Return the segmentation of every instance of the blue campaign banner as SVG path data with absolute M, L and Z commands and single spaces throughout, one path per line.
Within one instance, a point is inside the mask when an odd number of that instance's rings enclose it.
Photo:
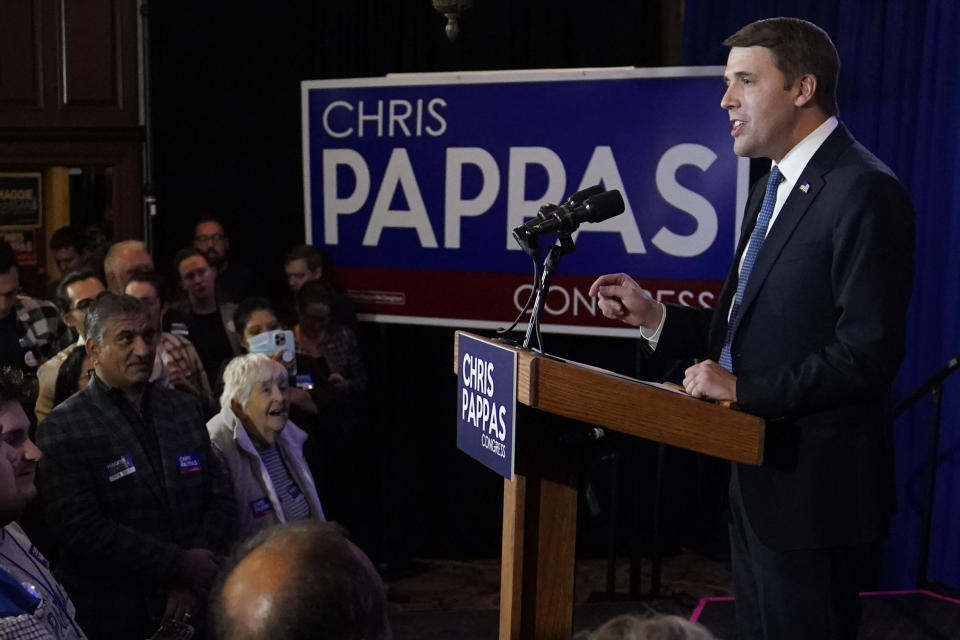
M 622 271 L 633 275 L 664 301 L 709 307 L 731 261 L 747 191 L 748 165 L 733 154 L 728 117 L 719 104 L 724 90 L 721 67 L 531 71 L 407 75 L 303 83 L 303 154 L 307 238 L 330 253 L 361 316 L 374 320 L 490 327 L 509 323 L 522 308 L 530 289 L 532 266 L 511 235 L 512 229 L 537 213 L 541 204 L 562 202 L 569 194 L 595 184 L 622 191 L 625 213 L 597 224 L 584 224 L 576 234 L 577 251 L 564 259 L 547 302 L 544 329 L 616 334 L 623 330 L 603 318 L 585 292 L 597 274 Z
M 515 351 L 459 333 L 457 447 L 506 479 L 513 479 L 514 470 L 517 355 Z

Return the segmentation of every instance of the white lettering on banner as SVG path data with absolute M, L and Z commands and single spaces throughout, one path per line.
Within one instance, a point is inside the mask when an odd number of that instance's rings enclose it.
M 365 124 L 376 125 L 376 137 L 384 137 L 384 120 L 387 118 L 386 137 L 395 137 L 421 137 L 424 133 L 433 137 L 442 136 L 447 130 L 447 121 L 439 110 L 448 106 L 443 98 L 433 98 L 425 103 L 423 99 L 417 99 L 414 103 L 408 100 L 396 99 L 388 100 L 386 110 L 382 99 L 372 104 L 359 100 L 355 106 L 349 102 L 341 100 L 333 101 L 324 108 L 322 115 L 322 126 L 325 133 L 334 138 L 345 138 L 355 134 L 362 138 L 368 133 L 365 129 Z M 344 110 L 349 113 L 350 121 L 357 125 L 338 129 L 334 128 L 331 119 L 336 117 L 335 110 Z M 426 111 L 428 124 L 424 125 L 424 115 Z
M 596 298 L 590 298 L 585 291 L 575 286 L 569 289 L 560 285 L 551 285 L 549 294 L 543 308 L 548 315 L 559 316 L 568 313 L 575 317 L 586 315 L 597 318 L 597 303 Z M 673 302 L 685 306 L 694 306 L 695 302 L 699 307 L 711 308 L 715 297 L 714 292 L 707 290 L 694 291 L 690 290 L 683 290 L 679 291 L 662 289 L 652 291 L 644 289 L 650 295 L 660 302 Z M 533 288 L 531 284 L 525 284 L 517 287 L 513 295 L 513 305 L 517 311 L 521 311 Z M 559 306 L 555 305 L 557 300 L 563 303 Z M 551 307 L 551 299 L 555 303 Z M 528 308 L 527 315 L 532 312 Z
M 412 228 L 416 230 L 421 247 L 426 248 L 438 248 L 436 237 L 430 224 L 429 217 L 406 150 L 402 148 L 395 148 L 391 154 L 374 204 L 369 223 L 362 241 L 363 246 L 377 246 L 383 228 Z M 405 210 L 392 210 L 389 206 L 398 187 L 402 189 L 409 208 Z
M 558 203 L 563 199 L 566 186 L 566 173 L 562 160 L 557 153 L 545 147 L 511 147 L 509 153 L 506 240 L 506 249 L 511 250 L 520 250 L 512 236 L 512 230 L 524 222 L 525 218 L 535 215 L 540 205 L 546 202 Z M 525 200 L 527 165 L 538 165 L 546 171 L 548 177 L 547 188 L 543 194 L 531 200 Z
M 602 183 L 606 190 L 616 189 L 622 193 L 625 207 L 624 213 L 600 222 L 581 226 L 574 235 L 575 240 L 581 232 L 612 232 L 620 234 L 627 254 L 645 254 L 646 250 L 618 168 L 610 146 L 596 146 L 586 168 L 578 190 Z
M 709 201 L 699 194 L 680 185 L 676 180 L 676 172 L 679 167 L 685 165 L 693 165 L 705 172 L 717 158 L 716 154 L 707 147 L 696 144 L 680 144 L 671 148 L 661 157 L 656 170 L 656 182 L 658 190 L 665 201 L 692 216 L 697 221 L 697 228 L 692 234 L 685 236 L 676 234 L 663 226 L 650 241 L 665 253 L 678 257 L 694 257 L 706 251 L 712 244 L 717 236 L 718 224 L 717 213 Z
M 364 124 L 369 121 L 375 123 L 377 132 L 376 137 L 382 137 L 383 133 L 383 101 L 379 99 L 376 103 L 376 111 L 373 113 L 366 112 L 365 102 L 361 99 L 358 104 L 358 137 L 364 138 Z
M 494 364 L 466 352 L 462 360 L 460 370 L 463 386 L 461 401 L 461 420 L 469 423 L 483 431 L 483 437 L 489 439 L 487 434 L 492 434 L 502 441 L 506 439 L 506 406 L 493 401 L 494 387 L 493 375 L 494 371 Z M 489 448 L 485 443 L 484 448 Z
M 338 244 L 338 216 L 356 213 L 366 201 L 370 190 L 370 173 L 364 158 L 357 152 L 351 149 L 324 149 L 322 154 L 323 164 L 323 204 L 324 233 L 325 243 L 333 245 Z M 341 165 L 345 165 L 353 171 L 356 183 L 353 193 L 343 198 L 338 197 L 337 188 L 337 168 Z
M 693 218 L 698 226 L 690 235 L 681 235 L 663 227 L 650 239 L 654 246 L 670 256 L 689 258 L 702 254 L 715 242 L 718 231 L 718 215 L 708 199 L 676 182 L 676 172 L 680 166 L 693 165 L 705 172 L 717 158 L 716 154 L 705 146 L 683 143 L 669 149 L 659 161 L 656 171 L 656 185 L 664 200 Z M 451 147 L 446 150 L 443 223 L 444 249 L 459 249 L 462 243 L 461 218 L 483 216 L 491 211 L 501 191 L 501 175 L 496 159 L 489 151 L 478 147 Z M 394 148 L 387 163 L 362 239 L 363 246 L 378 246 L 384 229 L 414 229 L 422 248 L 438 248 L 438 243 L 410 157 L 405 148 Z M 519 251 L 511 230 L 536 213 L 542 202 L 561 202 L 567 183 L 566 169 L 557 153 L 545 147 L 510 147 L 509 152 L 505 235 L 507 250 Z M 352 148 L 322 150 L 324 244 L 339 244 L 339 216 L 357 213 L 367 203 L 371 190 L 370 170 L 363 156 Z M 611 148 L 607 146 L 596 146 L 581 179 L 579 190 L 600 182 L 608 189 L 617 189 L 624 195 L 625 213 L 607 220 L 580 227 L 577 233 L 619 233 L 628 254 L 643 254 L 647 251 Z M 533 199 L 525 198 L 527 173 L 532 166 L 546 172 L 547 186 L 544 192 Z M 474 198 L 463 198 L 464 165 L 473 165 L 481 171 L 481 188 Z M 395 106 L 391 101 L 388 131 L 403 130 L 410 115 L 404 106 Z M 341 166 L 353 172 L 355 187 L 349 195 L 338 194 L 338 170 Z M 389 208 L 399 188 L 406 200 L 408 209 Z
M 548 314 L 556 316 L 565 314 L 571 307 L 572 300 L 572 315 L 579 316 L 582 309 L 591 316 L 597 317 L 596 298 L 591 298 L 583 291 L 576 287 L 572 288 L 572 294 L 560 285 L 551 285 L 548 296 L 543 308 Z M 518 312 L 523 309 L 524 305 L 521 301 L 525 302 L 534 288 L 530 283 L 516 287 L 512 301 Z M 560 308 L 552 307 L 550 303 L 551 297 L 555 300 L 558 294 L 565 300 Z M 527 315 L 532 312 L 528 308 Z
M 353 133 L 353 128 L 351 127 L 343 131 L 334 131 L 331 127 L 329 121 L 329 116 L 334 108 L 344 108 L 353 112 L 353 106 L 345 101 L 339 100 L 330 103 L 323 111 L 322 120 L 322 125 L 325 132 L 332 137 L 337 138 L 342 138 L 347 137 Z
M 500 186 L 500 173 L 495 159 L 488 151 L 476 147 L 454 148 L 446 149 L 446 174 L 444 216 L 444 248 L 460 248 L 460 218 L 480 216 L 491 208 L 499 192 Z M 464 164 L 470 164 L 479 168 L 482 174 L 482 189 L 474 199 L 462 199 L 462 174 Z

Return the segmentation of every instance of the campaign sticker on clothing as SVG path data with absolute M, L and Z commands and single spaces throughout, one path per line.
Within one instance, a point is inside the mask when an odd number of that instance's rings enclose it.
M 114 461 L 106 464 L 106 469 L 109 482 L 114 482 L 128 475 L 135 473 L 136 469 L 131 456 L 124 454 Z
M 267 497 L 262 497 L 255 500 L 250 503 L 250 507 L 254 518 L 259 518 L 273 512 L 273 508 Z
M 184 474 L 202 471 L 202 468 L 199 455 L 195 453 L 186 453 L 178 455 L 178 466 L 180 474 Z
M 44 557 L 40 551 L 35 545 L 31 544 L 28 553 L 32 557 L 34 561 L 39 563 L 49 570 L 50 568 L 50 564 L 48 560 Z

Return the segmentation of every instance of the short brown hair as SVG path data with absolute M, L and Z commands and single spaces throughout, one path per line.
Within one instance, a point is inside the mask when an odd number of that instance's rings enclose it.
M 723 44 L 730 47 L 747 47 L 758 46 L 770 49 L 776 66 L 784 75 L 787 89 L 804 74 L 811 74 L 817 79 L 817 86 L 813 101 L 830 117 L 839 114 L 836 95 L 840 62 L 835 46 L 827 33 L 815 24 L 796 18 L 779 17 L 756 21 L 745 26 L 724 40 Z

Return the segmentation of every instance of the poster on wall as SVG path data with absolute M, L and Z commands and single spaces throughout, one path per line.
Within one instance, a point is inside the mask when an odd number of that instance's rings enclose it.
M 625 213 L 599 223 L 582 225 L 574 235 L 577 251 L 563 258 L 545 303 L 543 331 L 628 336 L 630 330 L 604 318 L 586 290 L 599 273 L 630 273 L 662 301 L 711 307 L 731 261 L 748 187 L 749 164 L 733 155 L 727 114 L 718 106 L 724 90 L 721 67 L 692 68 L 557 70 L 392 75 L 387 77 L 303 82 L 302 93 L 305 222 L 308 241 L 328 252 L 362 320 L 488 328 L 508 326 L 523 307 L 532 289 L 533 264 L 510 233 L 547 203 L 560 204 L 569 194 L 595 184 L 622 192 Z M 554 240 L 544 235 L 540 245 L 547 247 Z
M 41 214 L 42 210 L 42 178 L 40 172 L 1 172 L 0 177 L 0 229 L 14 229 L 37 228 L 42 224 Z

